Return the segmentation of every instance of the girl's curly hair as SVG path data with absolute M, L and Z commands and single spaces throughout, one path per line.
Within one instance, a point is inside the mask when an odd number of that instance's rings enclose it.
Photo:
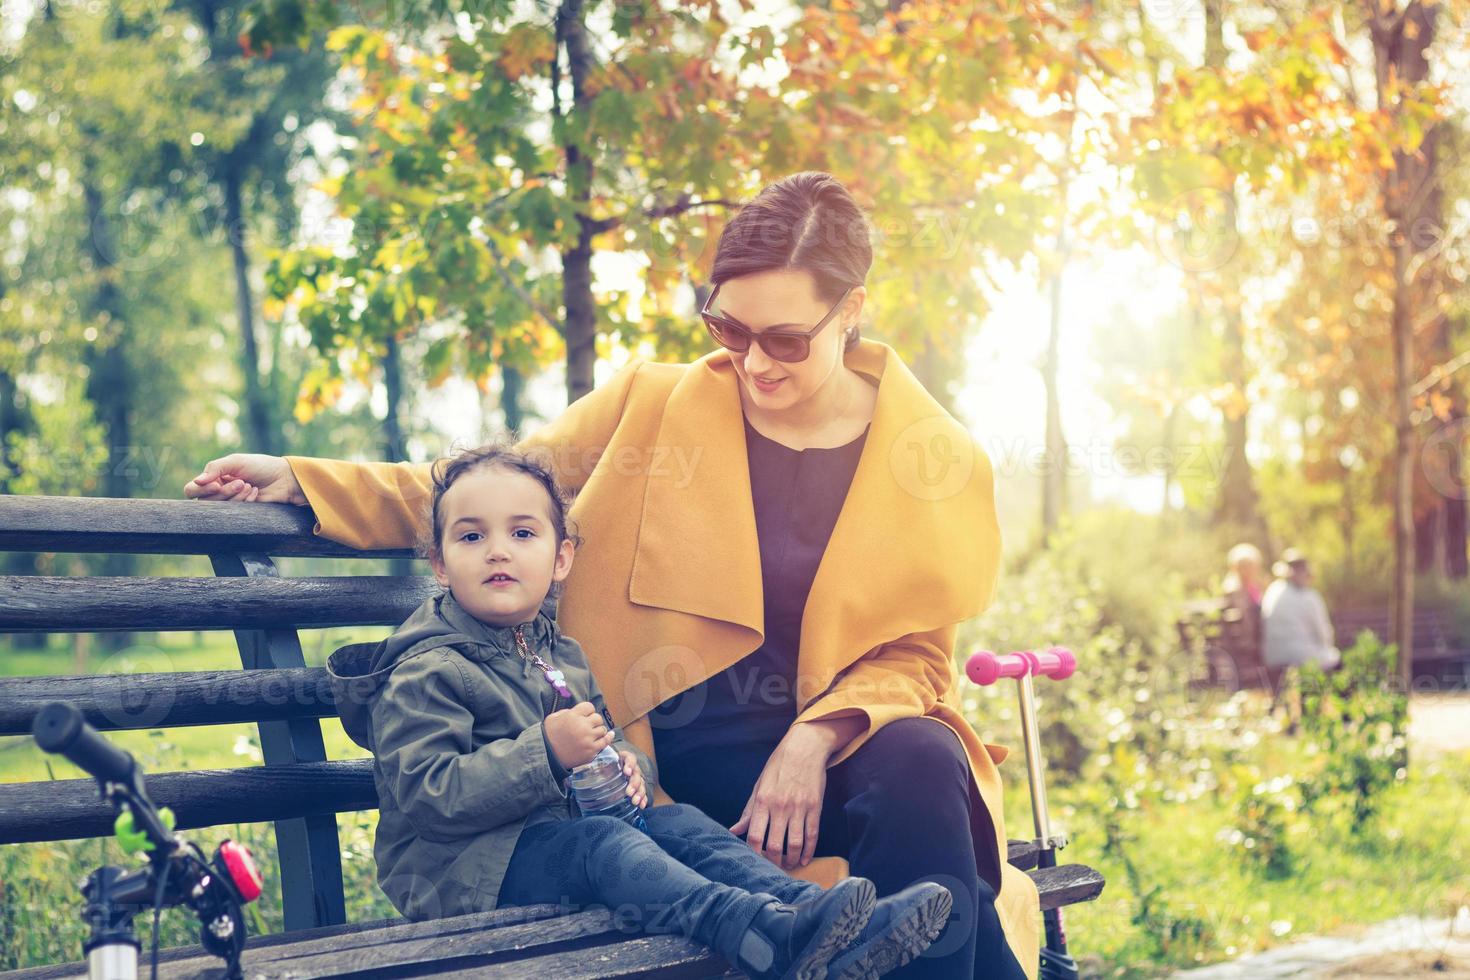
M 568 499 L 558 485 L 552 472 L 531 455 L 502 444 L 490 444 L 482 447 L 465 450 L 437 460 L 430 469 L 433 485 L 427 537 L 420 540 L 418 551 L 424 557 L 435 561 L 442 558 L 441 542 L 443 530 L 442 499 L 450 487 L 465 474 L 487 467 L 496 467 L 530 476 L 543 486 L 550 500 L 551 520 L 557 534 L 557 545 L 571 539 L 576 546 L 582 543 L 567 517 Z

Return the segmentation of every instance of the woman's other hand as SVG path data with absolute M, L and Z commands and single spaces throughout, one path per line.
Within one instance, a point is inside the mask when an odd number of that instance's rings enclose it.
M 202 473 L 184 486 L 184 495 L 191 499 L 287 503 L 304 506 L 307 500 L 285 457 L 260 454 L 235 453 L 207 462 Z
M 833 731 L 819 723 L 804 723 L 792 726 L 767 761 L 741 817 L 729 830 L 736 835 L 745 837 L 751 847 L 788 871 L 810 863 L 816 847 L 826 780 L 827 763 L 834 750 Z

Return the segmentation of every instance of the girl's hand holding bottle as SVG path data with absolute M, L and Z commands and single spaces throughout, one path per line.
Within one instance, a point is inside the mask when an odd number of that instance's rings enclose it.
M 562 768 L 570 770 L 592 761 L 601 750 L 611 745 L 615 736 L 591 702 L 584 701 L 572 707 L 548 714 L 543 724 L 547 740 Z
M 638 812 L 648 805 L 645 780 L 633 754 L 629 752 L 618 752 L 611 747 L 617 732 L 608 729 L 602 716 L 590 702 L 582 702 L 569 709 L 550 713 L 542 724 L 553 753 L 565 768 L 569 769 L 568 788 L 581 815 L 604 815 L 616 817 L 646 832 L 647 828 Z
M 628 782 L 627 794 L 638 809 L 644 809 L 648 807 L 645 779 L 633 753 L 625 751 L 619 754 L 625 776 Z

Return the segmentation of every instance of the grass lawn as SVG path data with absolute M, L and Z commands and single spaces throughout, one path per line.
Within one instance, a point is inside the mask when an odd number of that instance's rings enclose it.
M 1227 959 L 1303 937 L 1346 931 L 1403 915 L 1447 921 L 1470 900 L 1470 750 L 1415 757 L 1405 780 L 1387 791 L 1376 825 L 1354 830 L 1344 818 L 1289 812 L 1265 826 L 1242 821 L 1236 795 L 1261 786 L 1269 792 L 1309 766 L 1307 747 L 1295 739 L 1262 742 L 1242 771 L 1224 777 L 1221 790 L 1171 802 L 1145 797 L 1114 811 L 1124 830 L 1122 848 L 1106 848 L 1095 802 L 1077 803 L 1083 793 L 1068 787 L 1052 793 L 1053 818 L 1072 838 L 1063 859 L 1096 866 L 1109 881 L 1100 899 L 1066 912 L 1070 949 L 1093 976 L 1144 977 Z M 1012 837 L 1029 835 L 1031 824 L 1025 786 L 1017 786 L 1006 801 Z M 1270 845 L 1289 855 L 1289 868 L 1270 870 L 1252 852 Z

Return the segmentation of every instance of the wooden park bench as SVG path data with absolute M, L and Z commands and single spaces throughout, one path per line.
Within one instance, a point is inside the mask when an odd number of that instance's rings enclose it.
M 1415 606 L 1413 619 L 1414 679 L 1416 690 L 1433 691 L 1470 688 L 1470 636 L 1456 635 L 1450 610 L 1420 603 Z M 1331 614 L 1339 647 L 1350 645 L 1361 631 L 1368 630 L 1376 634 L 1382 642 L 1390 642 L 1392 631 L 1392 615 L 1387 607 L 1355 606 L 1332 610 Z
M 408 552 L 358 552 L 314 535 L 311 511 L 291 506 L 159 500 L 0 497 L 0 552 L 207 555 L 215 577 L 106 577 L 0 576 L 0 633 L 233 630 L 242 670 L 8 678 L 0 680 L 0 736 L 28 736 L 39 708 L 56 699 L 72 703 L 100 731 L 257 723 L 264 765 L 232 769 L 150 774 L 147 783 L 154 802 L 173 809 L 179 830 L 257 822 L 274 822 L 279 860 L 262 862 L 266 876 L 279 876 L 285 932 L 249 938 L 243 961 L 247 977 L 409 976 L 690 977 L 726 975 L 729 965 L 702 946 L 676 936 L 632 936 L 618 931 L 605 909 L 568 914 L 554 906 L 519 907 L 416 923 L 399 918 L 347 923 L 336 814 L 377 808 L 371 760 L 328 760 L 319 719 L 336 715 L 324 668 L 306 666 L 299 629 L 397 625 L 437 587 L 429 577 L 359 576 L 281 578 L 272 557 L 407 558 Z M 0 845 L 110 836 L 112 817 L 91 779 L 0 784 Z M 1038 869 L 1035 843 L 1012 841 L 1008 858 L 1037 882 L 1045 909 L 1087 901 L 1101 893 L 1103 878 L 1080 864 Z M 217 975 L 217 961 L 190 946 L 161 952 L 160 977 Z M 28 978 L 85 976 L 81 961 L 5 974 Z M 56 916 L 80 914 L 80 895 L 73 890 L 54 896 Z
M 1259 638 L 1239 610 L 1220 598 L 1204 598 L 1186 602 L 1175 625 L 1181 649 L 1192 658 L 1193 682 L 1196 686 L 1234 690 L 1267 687 L 1269 682 L 1262 657 Z
M 1193 658 L 1197 685 L 1233 690 L 1267 686 L 1267 673 L 1261 656 L 1260 637 L 1248 635 L 1239 610 L 1232 607 L 1222 598 L 1203 598 L 1186 602 L 1176 623 L 1181 649 Z M 1414 609 L 1414 682 L 1418 690 L 1464 690 L 1470 687 L 1470 637 L 1456 635 L 1449 611 L 1421 604 Z M 1356 606 L 1330 610 L 1337 644 L 1341 649 L 1350 646 L 1361 631 L 1370 630 L 1384 643 L 1390 642 L 1392 621 L 1387 607 Z

